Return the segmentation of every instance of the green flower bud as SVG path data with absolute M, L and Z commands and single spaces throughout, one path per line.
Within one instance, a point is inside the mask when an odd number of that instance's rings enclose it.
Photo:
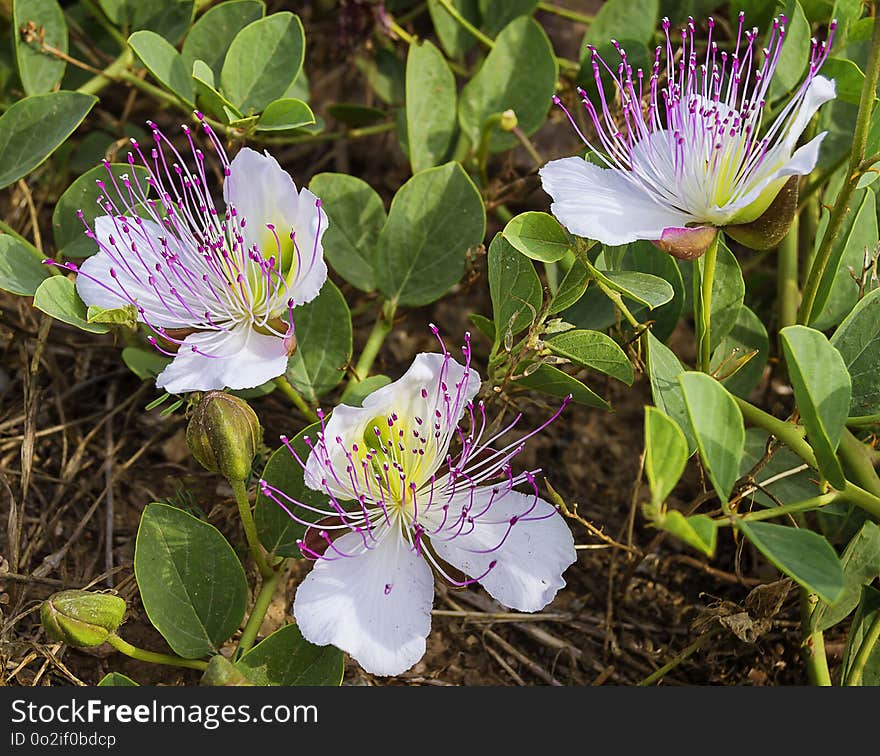
M 242 481 L 246 479 L 261 440 L 262 432 L 257 416 L 244 400 L 221 391 L 210 391 L 203 396 L 190 419 L 186 434 L 187 443 L 193 455 L 203 467 L 213 472 L 218 472 L 230 481 Z
M 515 111 L 511 109 L 507 109 L 501 113 L 501 118 L 499 126 L 502 131 L 509 132 L 514 131 L 512 130 L 518 126 L 518 119 Z
M 41 609 L 41 622 L 46 633 L 51 639 L 64 642 L 72 647 L 87 647 L 99 645 L 107 640 L 121 624 L 126 607 L 125 601 L 120 597 L 106 593 L 97 593 L 81 590 L 67 590 L 55 594 L 43 602 Z

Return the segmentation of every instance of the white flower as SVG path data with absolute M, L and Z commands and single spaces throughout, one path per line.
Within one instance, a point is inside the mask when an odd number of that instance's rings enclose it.
M 640 239 L 648 239 L 673 252 L 680 247 L 683 258 L 701 255 L 715 236 L 715 228 L 752 223 L 766 211 L 790 177 L 808 174 L 815 167 L 824 132 L 796 150 L 797 142 L 817 109 L 836 95 L 834 82 L 816 74 L 828 56 L 831 39 L 820 44 L 814 38 L 807 77 L 766 130 L 761 130 L 770 86 L 786 34 L 784 15 L 775 19 L 767 48 L 758 55 L 758 29 L 745 30 L 742 12 L 734 52 L 720 51 L 712 37 L 714 22 L 709 18 L 708 51 L 702 56 L 696 50 L 693 18 L 681 32 L 681 49 L 675 54 L 669 34 L 670 22 L 664 18 L 665 48 L 657 47 L 652 71 L 647 79 L 641 69 L 634 73 L 622 48 L 614 42 L 622 60 L 615 73 L 591 47 L 594 74 L 600 101 L 593 104 L 583 90 L 579 90 L 598 142 L 593 144 L 578 130 L 579 135 L 605 168 L 575 156 L 549 162 L 539 171 L 544 189 L 553 198 L 552 213 L 574 234 L 616 246 Z M 602 69 L 613 77 L 622 112 L 618 120 L 612 113 L 615 92 L 605 93 L 600 76 Z
M 174 359 L 157 378 L 157 386 L 171 393 L 255 387 L 284 373 L 293 336 L 293 308 L 315 298 L 328 275 L 320 239 L 329 224 L 318 199 L 307 189 L 298 190 L 291 178 L 270 155 L 243 148 L 230 163 L 220 142 L 207 123 L 202 124 L 223 164 L 225 209 L 215 207 L 208 185 L 204 153 L 195 146 L 188 126 L 182 127 L 196 161 L 190 166 L 155 124 L 150 122 L 155 145 L 148 151 L 132 140 L 133 152 L 128 155 L 130 166 L 141 165 L 149 174 L 143 184 L 134 170 L 117 181 L 108 170 L 108 182 L 98 182 L 104 194 L 99 203 L 108 214 L 97 218 L 86 234 L 96 242 L 100 250 L 78 267 L 68 262 L 61 267 L 77 271 L 76 289 L 84 303 L 110 309 L 134 304 L 139 319 L 155 333 L 149 342 Z
M 299 547 L 317 562 L 297 591 L 293 611 L 303 636 L 313 644 L 337 646 L 352 655 L 366 671 L 381 675 L 401 674 L 424 655 L 431 622 L 434 572 L 458 587 L 478 581 L 500 603 L 519 611 L 540 611 L 565 583 L 561 573 L 577 559 L 571 532 L 557 510 L 537 496 L 536 470 L 514 475 L 509 464 L 530 437 L 558 416 L 514 443 L 492 447 L 517 421 L 491 438 L 483 438 L 487 420 L 482 403 L 471 404 L 481 382 L 470 366 L 469 340 L 464 348 L 465 366 L 447 354 L 420 353 L 403 377 L 369 395 L 361 408 L 339 405 L 310 446 L 312 451 L 304 465 L 306 485 L 329 496 L 326 511 L 299 504 L 262 480 L 261 488 L 299 521 L 312 527 Z M 455 458 L 448 452 L 454 437 L 459 447 Z M 465 414 L 470 421 L 468 430 L 457 428 Z M 520 483 L 532 489 L 526 494 L 514 489 Z M 306 520 L 300 508 L 313 514 Z

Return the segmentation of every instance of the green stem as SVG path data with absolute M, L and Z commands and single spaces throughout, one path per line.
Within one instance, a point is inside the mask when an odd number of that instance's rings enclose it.
M 838 448 L 838 453 L 847 468 L 847 474 L 855 483 L 876 496 L 880 496 L 880 481 L 874 468 L 872 452 L 848 430 L 844 427 Z
M 872 621 L 860 645 L 857 653 L 852 662 L 845 684 L 847 686 L 860 686 L 862 683 L 863 671 L 874 647 L 880 639 L 880 613 L 878 613 Z
M 134 58 L 130 49 L 125 49 L 116 60 L 103 69 L 102 73 L 91 78 L 76 90 L 78 92 L 92 95 L 96 95 L 112 82 L 120 80 L 121 73 L 126 70 Z
M 119 80 L 123 81 L 151 96 L 163 102 L 185 110 L 190 113 L 193 109 L 176 95 L 167 92 L 159 87 L 155 86 L 126 70 L 122 70 L 118 75 Z
M 829 262 L 834 245 L 840 232 L 859 178 L 859 170 L 864 160 L 866 147 L 878 78 L 880 74 L 880 15 L 877 2 L 874 2 L 874 20 L 871 45 L 862 88 L 850 156 L 848 178 L 840 189 L 823 238 L 807 277 L 799 315 L 799 322 L 805 324 L 811 323 L 819 287 Z
M 258 537 L 256 527 L 251 510 L 246 488 L 243 481 L 228 480 L 232 488 L 237 502 L 240 516 L 252 556 L 264 580 L 272 576 L 275 571 L 268 564 Z
M 482 44 L 490 49 L 494 47 L 494 41 L 471 24 L 452 4 L 449 0 L 437 0 L 439 5 L 441 5 L 454 20 L 473 36 Z
M 812 612 L 818 602 L 817 595 L 801 589 L 801 619 L 805 637 L 802 647 L 806 665 L 808 678 L 811 685 L 828 687 L 832 684 L 825 651 L 823 632 L 812 628 Z
M 575 255 L 587 270 L 590 277 L 596 283 L 599 288 L 615 305 L 634 329 L 637 329 L 641 324 L 633 315 L 624 302 L 621 294 L 610 287 L 602 280 L 601 272 L 596 269 L 592 264 L 588 256 L 589 247 L 578 239 L 574 249 Z
M 697 351 L 697 369 L 702 372 L 709 373 L 711 353 L 711 316 L 712 294 L 717 257 L 717 253 L 720 237 L 719 232 L 706 251 L 702 261 L 702 271 L 698 263 L 694 267 L 694 314 L 696 331 Z
M 273 379 L 276 386 L 311 423 L 318 422 L 318 417 L 314 410 L 309 406 L 301 395 L 290 383 L 283 375 Z
M 589 25 L 593 22 L 594 16 L 581 13 L 565 8 L 559 7 L 547 2 L 539 2 L 537 6 L 538 10 L 540 10 L 557 15 L 566 19 Z
M 384 341 L 391 330 L 396 310 L 396 303 L 390 300 L 383 303 L 373 327 L 368 337 L 354 370 L 354 374 L 350 380 L 351 383 L 358 383 L 368 377 L 373 364 Z
M 781 243 L 778 250 L 777 295 L 779 303 L 779 330 L 797 322 L 797 314 L 799 293 L 798 262 L 799 219 L 796 215 L 788 234 Z
M 502 113 L 495 113 L 486 117 L 482 125 L 480 140 L 477 151 L 477 160 L 479 168 L 482 187 L 485 189 L 489 183 L 487 168 L 489 154 L 489 150 L 492 134 L 495 129 L 500 127 L 503 117 Z
M 715 632 L 710 630 L 699 637 L 692 643 L 678 654 L 669 662 L 641 681 L 636 685 L 642 687 L 651 685 L 660 680 L 667 674 L 708 642 L 714 636 Z
M 203 671 L 209 666 L 204 660 L 186 659 L 173 655 L 153 652 L 138 648 L 128 643 L 117 635 L 111 634 L 107 641 L 113 648 L 134 659 L 151 663 L 188 668 Z
M 793 503 L 750 512 L 741 518 L 748 523 L 775 518 L 780 516 L 818 509 L 844 498 L 840 493 L 835 491 L 808 499 Z
M 236 651 L 236 657 L 239 657 L 252 648 L 259 630 L 273 597 L 283 571 L 284 562 L 280 562 L 269 575 L 264 577 L 247 622 L 242 632 Z

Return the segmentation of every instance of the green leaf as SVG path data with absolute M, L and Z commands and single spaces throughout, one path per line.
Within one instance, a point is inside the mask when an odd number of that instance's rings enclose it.
M 527 135 L 534 133 L 543 123 L 550 107 L 558 72 L 554 51 L 542 27 L 533 18 L 521 17 L 508 24 L 497 38 L 494 46 L 477 73 L 464 87 L 460 95 L 459 120 L 463 131 L 475 148 L 479 143 L 484 123 L 489 116 L 511 109 L 516 113 L 519 128 Z M 489 145 L 492 153 L 509 149 L 518 143 L 514 135 L 494 129 Z
M 121 307 L 115 308 L 104 308 L 97 306 L 89 305 L 87 308 L 86 318 L 88 323 L 101 323 L 111 325 L 121 325 L 132 329 L 136 328 L 138 311 L 135 304 L 127 303 Z
M 134 570 L 144 607 L 151 622 L 177 654 L 185 658 L 198 658 L 215 652 L 238 628 L 245 614 L 248 594 L 247 581 L 241 563 L 230 545 L 216 528 L 177 508 L 159 503 L 151 503 L 144 509 L 137 534 L 134 559 Z
M 488 274 L 490 295 L 492 301 L 496 340 L 507 339 L 530 327 L 540 311 L 542 303 L 542 290 L 541 283 L 532 263 L 517 251 L 502 234 L 496 234 L 489 248 L 488 255 Z
M 682 513 L 676 510 L 666 512 L 659 524 L 662 529 L 670 533 L 702 553 L 710 557 L 714 555 L 716 546 L 718 525 L 711 517 L 702 514 L 685 517 Z
M 871 627 L 880 619 L 880 591 L 866 585 L 862 590 L 861 599 L 848 636 L 842 667 L 842 680 L 848 680 L 852 670 L 853 663 Z M 861 685 L 875 687 L 880 685 L 880 644 L 875 643 L 867 658 L 862 673 Z
M 745 398 L 760 383 L 769 355 L 769 340 L 765 326 L 757 315 L 750 309 L 743 305 L 732 329 L 718 344 L 713 353 L 709 368 L 713 374 L 724 376 L 721 382 L 727 390 L 736 395 Z M 736 370 L 737 364 L 748 355 L 755 353 L 743 366 Z
M 44 312 L 57 320 L 61 321 L 85 331 L 98 334 L 107 333 L 109 329 L 106 325 L 88 322 L 86 306 L 79 297 L 76 291 L 74 281 L 64 276 L 59 275 L 49 277 L 40 284 L 34 295 L 34 307 Z
M 379 47 L 372 58 L 362 57 L 357 60 L 359 66 L 371 88 L 382 101 L 389 105 L 400 105 L 404 103 L 405 97 L 405 64 L 392 50 L 386 47 Z
M 684 470 L 689 454 L 688 443 L 678 424 L 657 408 L 646 405 L 644 423 L 645 445 L 645 472 L 648 479 L 654 510 L 659 513 L 660 508 L 679 480 Z
M 344 653 L 332 646 L 316 646 L 304 640 L 296 624 L 288 624 L 270 635 L 235 662 L 235 667 L 240 671 L 255 685 L 268 686 L 337 686 L 341 683 L 344 669 Z
M 589 406 L 607 410 L 611 408 L 607 402 L 581 382 L 558 369 L 550 365 L 542 364 L 537 369 L 525 376 L 514 381 L 515 385 L 539 391 L 560 398 L 564 398 L 570 395 L 575 402 Z
M 842 357 L 822 333 L 805 326 L 796 325 L 783 328 L 780 333 L 782 348 L 792 385 L 797 406 L 807 433 L 807 438 L 814 450 L 820 470 L 830 483 L 841 490 L 846 482 L 840 463 L 835 453 L 848 415 L 851 396 L 851 381 Z
M 191 74 L 191 69 L 177 50 L 163 38 L 154 32 L 147 30 L 140 30 L 131 35 L 128 40 L 129 45 L 152 75 L 158 81 L 167 89 L 176 94 L 186 103 L 193 106 L 195 96 Z
M 582 262 L 576 259 L 565 275 L 554 295 L 549 308 L 549 314 L 554 314 L 567 309 L 579 301 L 587 289 L 590 280 L 588 271 Z
M 171 361 L 171 358 L 165 356 L 153 349 L 143 349 L 136 347 L 126 347 L 121 354 L 122 359 L 126 366 L 138 377 L 142 380 L 154 380 Z
M 48 45 L 65 54 L 68 52 L 68 29 L 63 12 L 57 0 L 14 0 L 12 7 L 12 33 L 20 81 L 27 96 L 52 91 L 62 80 L 66 67 L 66 61 L 42 51 L 39 41 L 25 41 L 21 29 L 28 27 Z
M 831 57 L 826 60 L 822 67 L 822 75 L 834 80 L 836 85 L 836 98 L 857 105 L 859 104 L 864 78 L 864 74 L 858 66 L 850 60 L 843 58 Z
M 202 60 L 213 72 L 217 79 L 221 77 L 222 66 L 228 50 L 235 36 L 247 25 L 263 17 L 265 13 L 265 4 L 260 0 L 235 0 L 221 3 L 207 10 L 196 22 L 188 33 L 182 48 L 182 55 L 189 71 L 196 60 Z
M 459 163 L 450 163 L 418 173 L 402 186 L 393 199 L 387 221 L 379 236 L 375 265 L 376 278 L 379 290 L 401 306 L 418 306 L 431 303 L 448 291 L 463 276 L 466 252 L 482 243 L 485 230 L 485 210 L 478 191 Z
M 832 248 L 832 252 L 818 288 L 810 325 L 822 331 L 840 322 L 856 304 L 859 296 L 859 286 L 853 275 L 858 276 L 865 263 L 865 250 L 873 248 L 878 238 L 878 224 L 876 210 L 876 197 L 871 187 L 856 190 L 850 203 L 850 211 L 845 214 L 842 227 Z M 827 227 L 829 212 L 824 209 L 820 221 L 817 236 L 817 249 Z
M 696 442 L 692 433 L 681 387 L 677 378 L 685 371 L 675 354 L 649 331 L 647 335 L 647 365 L 654 402 L 658 408 L 677 423 L 687 439 L 689 452 L 692 453 L 696 448 Z
M 284 11 L 257 20 L 244 27 L 234 38 L 229 48 L 221 70 L 221 89 L 242 113 L 260 112 L 271 102 L 283 96 L 288 88 L 296 79 L 302 67 L 305 48 L 305 39 L 302 24 L 297 15 Z
M 352 351 L 352 335 L 351 316 L 346 301 L 337 287 L 328 279 L 314 300 L 293 310 L 297 350 L 289 360 L 286 376 L 291 383 L 304 397 L 306 401 L 314 403 L 339 383 L 345 375 L 345 367 L 350 359 Z
M 474 36 L 468 31 L 436 0 L 428 0 L 428 10 L 438 38 L 443 48 L 450 58 L 459 58 L 476 44 Z M 479 26 L 480 17 L 477 0 L 451 0 L 451 4 L 459 11 L 464 18 L 475 26 Z
M 801 80 L 809 64 L 812 30 L 799 3 L 795 0 L 788 0 L 783 7 L 787 20 L 785 42 L 782 47 L 770 87 L 770 98 L 774 98 L 787 96 Z
M 97 684 L 97 686 L 104 686 L 125 687 L 138 686 L 138 683 L 125 675 L 117 672 L 112 672 L 105 675 Z
M 355 103 L 331 103 L 326 108 L 326 113 L 341 123 L 353 128 L 366 126 L 388 118 L 388 111 Z
M 302 554 L 297 544 L 298 540 L 303 538 L 306 530 L 305 526 L 295 520 L 285 511 L 285 507 L 302 520 L 313 522 L 320 519 L 320 515 L 302 507 L 297 507 L 294 502 L 299 502 L 307 506 L 326 510 L 328 502 L 327 493 L 311 490 L 303 483 L 303 469 L 286 446 L 282 446 L 271 455 L 264 469 L 262 477 L 270 486 L 283 492 L 289 499 L 277 494 L 281 505 L 258 488 L 255 505 L 254 516 L 259 540 L 268 551 L 282 557 L 302 558 Z M 303 438 L 308 437 L 314 442 L 321 425 L 315 422 L 288 441 L 304 464 L 311 450 Z
M 745 293 L 745 285 L 740 267 L 737 259 L 722 240 L 718 246 L 715 274 L 713 279 L 711 309 L 711 336 L 710 345 L 712 350 L 716 349 L 720 342 L 733 328 L 740 315 Z M 705 259 L 703 255 L 696 263 L 700 279 L 703 274 Z M 698 307 L 694 317 L 700 317 L 701 307 Z
M 33 296 L 40 284 L 52 275 L 52 270 L 38 257 L 39 251 L 30 247 L 8 234 L 2 234 L 0 238 L 0 289 L 14 294 L 26 296 Z
M 215 86 L 214 73 L 204 61 L 196 60 L 192 66 L 192 79 L 197 102 L 205 111 L 219 119 L 224 123 L 229 123 L 234 120 L 240 119 L 242 115 L 234 105 L 217 90 Z
M 739 475 L 740 461 L 744 453 L 745 429 L 741 411 L 730 394 L 719 382 L 707 374 L 696 372 L 686 372 L 678 377 L 691 426 L 706 471 L 720 499 L 726 502 Z
M 868 520 L 850 541 L 841 557 L 841 561 L 845 578 L 845 589 L 839 598 L 832 604 L 819 604 L 815 609 L 812 616 L 812 624 L 814 628 L 824 631 L 832 627 L 845 618 L 858 606 L 862 591 L 862 587 L 871 584 L 880 574 L 880 526 Z
M 410 161 L 414 173 L 440 164 L 448 155 L 456 129 L 457 97 L 455 79 L 441 52 L 429 41 L 410 45 L 406 68 L 406 118 Z
M 316 122 L 315 116 L 308 104 L 298 99 L 288 98 L 282 98 L 269 102 L 256 124 L 256 131 L 273 131 L 299 128 Z
M 862 299 L 839 326 L 831 339 L 831 343 L 841 355 L 851 378 L 852 384 L 852 393 L 849 411 L 851 417 L 868 416 L 880 414 L 880 372 L 877 368 L 880 363 L 880 289 L 871 292 Z
M 608 0 L 601 7 L 589 27 L 584 37 L 581 49 L 581 60 L 589 56 L 588 44 L 599 47 L 613 39 L 631 39 L 647 44 L 651 41 L 658 27 L 659 5 L 658 0 L 644 0 L 637 4 L 627 0 Z M 618 61 L 608 61 L 615 68 Z
M 538 5 L 538 0 L 507 0 L 498 3 L 494 0 L 479 0 L 479 10 L 482 17 L 482 26 L 489 36 L 494 36 L 518 16 L 531 16 L 535 11 Z
M 118 27 L 127 27 L 132 30 L 147 29 L 155 32 L 175 46 L 190 27 L 194 11 L 194 0 L 99 0 L 100 4 L 111 21 Z
M 516 216 L 508 222 L 503 231 L 504 236 L 519 252 L 533 259 L 547 263 L 559 261 L 572 247 L 569 236 L 556 219 L 546 213 L 530 211 Z
M 837 554 L 825 538 L 809 530 L 759 521 L 754 522 L 738 519 L 737 526 L 744 536 L 776 567 L 809 591 L 817 594 L 823 601 L 834 603 L 843 592 L 845 583 L 843 569 Z
M 483 335 L 493 344 L 495 343 L 496 335 L 496 328 L 493 320 L 477 313 L 469 313 L 468 319 L 477 329 Z
M 545 344 L 553 354 L 566 358 L 583 367 L 591 368 L 611 376 L 630 386 L 634 379 L 633 368 L 626 354 L 616 342 L 604 333 L 586 330 L 571 330 L 546 340 Z
M 147 188 L 146 178 L 149 174 L 147 170 L 140 166 L 132 166 L 127 163 L 109 164 L 109 169 L 103 165 L 96 166 L 76 179 L 59 198 L 52 215 L 52 227 L 56 247 L 64 258 L 83 258 L 95 254 L 98 250 L 97 243 L 85 235 L 84 220 L 94 231 L 94 222 L 97 217 L 108 215 L 98 203 L 105 194 L 96 182 L 107 183 L 112 194 L 114 180 L 122 187 L 123 175 L 128 176 L 133 184 L 137 181 L 142 187 Z M 79 218 L 77 214 L 81 209 L 84 218 Z
M 595 271 L 601 281 L 614 290 L 646 307 L 650 310 L 668 303 L 673 299 L 675 292 L 671 284 L 665 280 L 650 274 L 633 271 Z
M 329 224 L 323 239 L 324 253 L 333 268 L 342 278 L 363 291 L 375 291 L 375 281 L 373 269 L 376 252 L 376 240 L 386 220 L 386 213 L 381 198 L 367 183 L 356 177 L 337 173 L 322 173 L 313 177 L 309 185 L 310 190 L 322 199 L 322 206 L 329 218 Z
M 79 125 L 97 101 L 96 97 L 75 92 L 61 91 L 46 94 L 34 95 L 15 102 L 0 116 L 0 188 L 4 188 L 31 172 L 50 156 Z
M 387 375 L 375 375 L 369 376 L 358 382 L 349 382 L 346 387 L 340 399 L 340 404 L 345 404 L 356 407 L 361 407 L 364 400 L 375 391 L 384 386 L 389 384 L 391 380 Z

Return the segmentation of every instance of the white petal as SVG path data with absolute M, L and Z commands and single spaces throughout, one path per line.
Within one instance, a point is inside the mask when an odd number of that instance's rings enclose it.
M 161 299 L 149 282 L 150 276 L 159 276 L 154 267 L 158 263 L 165 267 L 165 261 L 161 254 L 163 238 L 172 252 L 180 254 L 179 243 L 154 221 L 144 220 L 138 223 L 125 219 L 102 216 L 95 219 L 94 228 L 96 238 L 103 247 L 94 255 L 85 260 L 76 279 L 76 291 L 85 304 L 109 309 L 122 307 L 133 300 L 146 311 L 146 317 L 154 326 L 175 327 L 188 327 L 198 320 L 176 299 L 168 293 L 169 286 L 163 282 Z M 177 291 L 192 312 L 198 313 L 206 308 L 198 303 L 182 285 Z M 132 243 L 136 246 L 137 252 L 131 251 Z
M 157 378 L 157 387 L 175 394 L 224 388 L 241 389 L 256 387 L 284 373 L 287 366 L 288 354 L 282 338 L 257 332 L 248 324 L 237 324 L 230 332 L 212 331 L 200 331 L 187 336 L 173 360 Z M 194 345 L 200 352 L 191 350 Z
M 472 531 L 451 537 L 460 526 L 448 527 L 430 540 L 433 550 L 444 560 L 472 578 L 476 578 L 493 597 L 507 607 L 528 612 L 538 611 L 548 604 L 565 584 L 561 574 L 577 559 L 571 531 L 563 519 L 550 504 L 534 496 L 501 489 L 500 499 L 497 495 L 488 512 L 474 520 Z M 480 513 L 488 504 L 493 492 L 491 487 L 481 487 L 475 491 L 472 510 Z M 534 509 L 510 527 L 510 518 L 527 513 L 536 502 Z M 450 503 L 450 513 L 456 509 L 456 503 Z
M 317 645 L 333 645 L 347 652 L 368 672 L 378 675 L 395 675 L 405 672 L 423 656 L 431 623 L 430 611 L 433 600 L 433 575 L 426 561 L 412 550 L 394 527 L 374 549 L 364 551 L 360 535 L 348 532 L 333 543 L 342 553 L 358 553 L 350 558 L 319 559 L 296 592 L 293 613 L 304 638 Z
M 404 425 L 414 429 L 418 427 L 417 417 L 425 424 L 436 421 L 441 424 L 439 442 L 426 450 L 426 458 L 429 453 L 435 455 L 424 463 L 424 478 L 428 477 L 445 458 L 452 434 L 466 410 L 466 403 L 472 400 L 480 388 L 480 378 L 476 370 L 466 368 L 450 357 L 437 353 L 422 353 L 417 355 L 407 372 L 399 379 L 373 392 L 365 399 L 361 408 L 340 404 L 334 410 L 324 430 L 326 450 L 337 481 L 347 481 L 349 476 L 346 470 L 349 463 L 346 453 L 355 443 L 363 447 L 365 432 L 371 432 L 369 426 L 378 418 L 386 418 L 394 412 Z M 334 476 L 326 474 L 316 451 L 312 451 L 306 464 L 305 483 L 315 490 L 324 490 L 323 480 L 327 480 L 334 494 L 346 499 L 356 498 L 349 489 L 333 483 Z M 446 393 L 450 398 L 451 413 L 444 400 Z M 428 398 L 421 397 L 423 388 Z
M 813 116 L 823 104 L 836 97 L 836 82 L 823 76 L 816 76 L 810 82 L 802 100 L 785 132 L 785 137 L 783 141 L 787 153 L 791 153 L 800 137 L 804 132 Z
M 660 238 L 664 229 L 671 227 L 682 227 L 696 219 L 682 212 L 661 206 L 651 198 L 646 190 L 642 190 L 616 169 L 603 169 L 578 157 L 570 157 L 549 162 L 539 172 L 544 190 L 554 199 L 550 211 L 571 233 L 612 245 L 620 245 L 640 239 L 656 240 Z
M 256 245 L 266 257 L 277 254 L 279 240 L 293 258 L 298 250 L 297 264 L 287 290 L 280 298 L 285 302 L 291 297 L 298 306 L 314 299 L 327 277 L 327 269 L 323 257 L 321 238 L 328 225 L 327 214 L 317 206 L 317 198 L 306 187 L 299 191 L 291 177 L 268 152 L 261 154 L 249 148 L 242 148 L 232 161 L 229 175 L 224 184 L 224 199 L 245 221 L 243 235 L 248 248 Z M 295 234 L 295 252 L 290 241 L 291 231 Z M 266 226 L 274 226 L 274 232 Z

